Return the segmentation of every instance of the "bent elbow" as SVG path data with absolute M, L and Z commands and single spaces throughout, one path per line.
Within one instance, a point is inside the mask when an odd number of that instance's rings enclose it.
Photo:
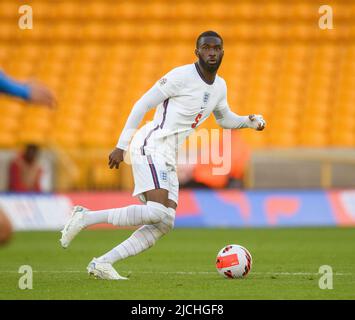
M 225 129 L 230 129 L 234 128 L 228 123 L 229 122 L 224 120 L 226 119 L 221 119 L 217 121 L 218 125 L 222 128 Z

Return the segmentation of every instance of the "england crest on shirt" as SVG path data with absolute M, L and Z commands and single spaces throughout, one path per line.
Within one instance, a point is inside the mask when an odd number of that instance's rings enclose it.
M 168 177 L 167 172 L 168 171 L 162 170 L 160 172 L 160 177 L 162 181 L 167 181 Z
M 204 92 L 203 100 L 203 104 L 206 105 L 207 105 L 208 101 L 210 97 L 210 93 L 208 92 Z

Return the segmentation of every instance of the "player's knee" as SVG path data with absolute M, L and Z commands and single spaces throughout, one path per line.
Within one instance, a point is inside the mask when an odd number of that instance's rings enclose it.
M 168 224 L 169 231 L 171 231 L 174 227 L 175 217 L 169 216 L 168 216 L 166 220 L 167 226 Z
M 162 235 L 164 235 L 170 232 L 174 227 L 174 223 L 175 217 L 168 215 L 157 225 Z
M 159 223 L 168 216 L 168 208 L 158 202 L 148 201 L 147 203 L 148 209 L 149 207 L 150 217 L 151 223 L 154 224 Z

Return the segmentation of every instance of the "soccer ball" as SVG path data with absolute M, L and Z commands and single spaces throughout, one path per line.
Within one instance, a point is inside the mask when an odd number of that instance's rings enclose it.
M 252 257 L 249 251 L 245 248 L 239 245 L 234 244 L 226 246 L 219 251 L 216 261 L 216 265 L 218 273 L 226 278 L 242 278 L 246 276 L 251 269 L 252 265 Z

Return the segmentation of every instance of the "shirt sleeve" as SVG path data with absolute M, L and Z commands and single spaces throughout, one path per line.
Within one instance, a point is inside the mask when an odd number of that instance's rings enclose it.
M 173 97 L 179 95 L 180 92 L 184 85 L 184 83 L 181 71 L 177 69 L 173 69 L 159 80 L 156 82 L 155 86 L 162 92 L 166 99 L 167 98 Z
M 163 102 L 166 98 L 162 91 L 158 89 L 156 85 L 149 90 L 137 101 L 133 107 L 127 120 L 124 128 L 117 143 L 116 147 L 123 150 L 127 150 L 131 139 L 133 135 L 136 131 L 145 114 L 151 109 L 156 106 Z
M 29 100 L 30 98 L 30 94 L 31 94 L 29 86 L 13 80 L 0 71 L 0 92 L 3 93 L 21 98 L 25 100 Z

